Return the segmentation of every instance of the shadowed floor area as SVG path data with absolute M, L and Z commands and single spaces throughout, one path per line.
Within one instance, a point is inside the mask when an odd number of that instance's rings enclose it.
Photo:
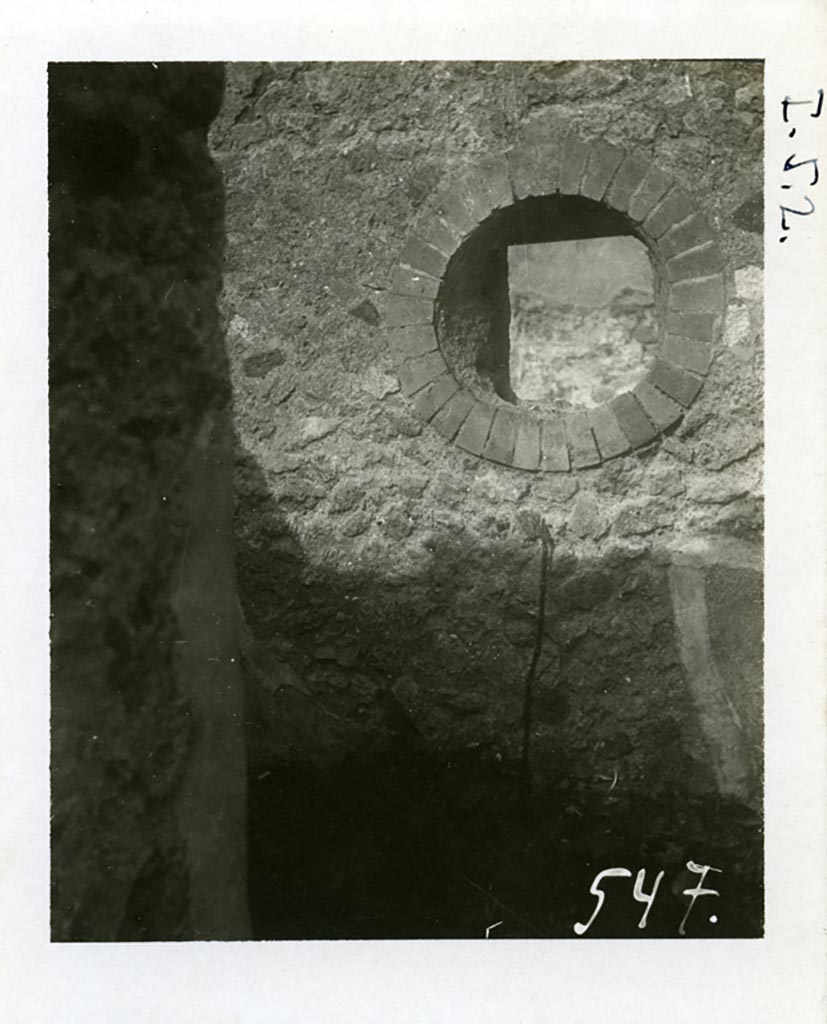
M 637 927 L 645 906 L 632 898 L 633 878 L 605 880 L 606 901 L 588 931 L 589 938 L 676 938 L 690 899 L 680 893 L 698 884 L 698 875 L 686 871 L 687 860 L 722 869 L 705 883 L 721 896 L 699 898 L 684 927 L 688 937 L 758 937 L 762 935 L 762 838 L 758 815 L 735 802 L 714 798 L 688 798 L 683 794 L 616 794 L 590 792 L 571 779 L 532 792 L 518 775 L 473 756 L 448 762 L 424 755 L 412 744 L 402 744 L 322 770 L 309 766 L 277 768 L 251 779 L 251 907 L 255 937 L 265 939 L 483 938 L 491 925 L 490 938 L 574 938 L 573 923 L 587 923 L 596 904 L 588 889 L 598 871 L 622 865 L 634 875 L 646 868 L 644 891 L 650 892 L 659 871 L 665 872 L 643 930 Z

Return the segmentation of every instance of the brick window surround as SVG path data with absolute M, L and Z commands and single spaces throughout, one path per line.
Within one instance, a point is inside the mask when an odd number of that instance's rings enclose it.
M 473 455 L 522 470 L 562 472 L 590 467 L 655 442 L 660 434 L 677 424 L 698 394 L 711 365 L 726 299 L 722 255 L 712 227 L 691 195 L 647 158 L 602 141 L 584 142 L 573 137 L 553 138 L 537 130 L 522 137 L 506 154 L 487 157 L 450 183 L 415 223 L 405 243 L 393 275 L 387 319 L 389 345 L 403 389 L 420 416 L 447 439 Z M 656 361 L 634 388 L 597 407 L 543 415 L 519 407 L 494 395 L 479 395 L 458 381 L 445 335 L 440 336 L 443 308 L 450 300 L 452 283 L 469 271 L 475 251 L 505 254 L 510 224 L 545 223 L 535 241 L 549 241 L 557 215 L 569 219 L 579 216 L 612 226 L 597 233 L 631 234 L 646 244 L 655 271 L 660 339 Z

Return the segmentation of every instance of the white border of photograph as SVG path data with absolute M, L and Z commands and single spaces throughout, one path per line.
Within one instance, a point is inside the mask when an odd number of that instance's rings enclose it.
M 86 3 L 25 3 L 4 14 L 2 77 L 2 308 L 0 438 L 2 540 L 0 774 L 0 1016 L 13 1022 L 197 1022 L 394 1022 L 401 1021 L 548 1022 L 775 1024 L 780 1020 L 806 1024 L 824 1021 L 827 871 L 825 720 L 825 583 L 827 520 L 827 106 L 807 154 L 823 159 L 822 180 L 814 190 L 815 215 L 797 220 L 786 243 L 778 243 L 782 166 L 792 150 L 780 115 L 783 97 L 807 98 L 827 84 L 827 10 L 821 0 L 792 3 L 703 1 L 687 5 L 554 2 L 519 6 L 506 3 L 280 3 Z M 55 944 L 49 942 L 48 453 L 46 390 L 46 65 L 49 60 L 508 59 L 627 59 L 640 58 L 765 58 L 766 140 L 766 615 L 766 938 L 758 940 L 428 942 Z

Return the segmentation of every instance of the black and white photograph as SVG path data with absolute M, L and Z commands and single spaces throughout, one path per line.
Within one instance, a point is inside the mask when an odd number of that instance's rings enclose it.
M 312 992 L 311 976 L 329 989 L 324 1006 L 337 1006 L 334 979 L 361 963 L 374 992 L 402 965 L 413 987 L 419 958 L 495 986 L 499 962 L 537 970 L 545 959 L 585 1020 L 600 970 L 658 973 L 658 1007 L 667 1005 L 671 964 L 676 987 L 725 955 L 737 962 L 737 981 L 706 1018 L 735 1022 L 749 962 L 766 964 L 757 993 L 799 957 L 792 936 L 814 933 L 826 879 L 808 875 L 825 834 L 824 807 L 815 830 L 817 766 L 823 767 L 823 602 L 799 567 L 824 575 L 825 525 L 813 522 L 827 426 L 811 298 L 788 290 L 814 278 L 811 254 L 823 245 L 824 80 L 781 77 L 766 46 L 670 47 L 617 56 L 610 47 L 532 47 L 530 56 L 332 54 L 297 46 L 294 57 L 262 39 L 254 57 L 214 46 L 42 54 L 42 622 L 37 778 L 37 954 L 68 980 L 91 969 L 111 1011 L 122 1005 L 109 968 L 177 975 L 182 1001 L 189 986 L 267 973 Z M 237 1020 L 305 1019 L 310 999 L 256 1008 Z M 230 989 L 208 1011 L 167 1002 L 171 1019 L 229 1020 Z M 31 998 L 28 1021 L 55 1019 L 46 990 Z M 129 1020 L 157 1019 L 166 979 Z M 494 1020 L 494 1001 L 471 1016 L 458 1000 L 450 1019 Z M 404 999 L 386 1007 L 385 1019 L 409 1019 Z M 515 1019 L 542 1020 L 541 1007 L 516 1008 Z
M 498 62 L 55 64 L 50 65 L 50 382 L 52 525 L 52 927 L 54 940 L 753 937 L 762 935 L 762 388 L 763 94 L 761 61 Z

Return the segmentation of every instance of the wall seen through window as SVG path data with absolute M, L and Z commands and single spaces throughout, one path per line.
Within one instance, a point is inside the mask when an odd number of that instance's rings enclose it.
M 511 316 L 509 371 L 511 388 L 519 401 L 548 403 L 557 408 L 594 407 L 633 387 L 654 361 L 657 335 L 652 269 L 645 245 L 632 236 L 616 236 L 508 246 L 508 273 Z

